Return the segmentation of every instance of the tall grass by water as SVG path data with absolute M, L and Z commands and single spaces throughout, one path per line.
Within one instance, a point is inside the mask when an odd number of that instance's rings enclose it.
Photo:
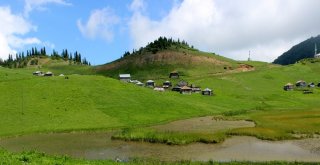
M 217 162 L 213 161 L 203 162 L 199 162 L 188 160 L 179 161 L 171 162 L 166 162 L 155 159 L 142 159 L 136 158 L 128 160 L 90 160 L 76 159 L 66 156 L 50 156 L 43 153 L 34 151 L 30 151 L 18 153 L 13 153 L 0 149 L 0 164 L 7 165 L 5 164 L 16 165 L 20 164 L 39 165 L 37 164 L 46 165 L 67 165 L 71 164 L 86 165 L 139 165 L 180 165 L 249 165 L 247 164 L 254 165 L 317 165 L 320 163 L 312 162 L 289 162 L 281 161 L 259 162 L 234 161 L 226 162 Z
M 120 132 L 112 136 L 113 139 L 131 141 L 137 141 L 155 143 L 162 143 L 170 145 L 181 145 L 193 143 L 197 142 L 206 143 L 218 143 L 223 141 L 226 137 L 226 136 L 223 132 L 207 133 L 201 133 L 179 132 L 173 132 L 171 131 L 161 132 L 151 129 L 124 129 Z

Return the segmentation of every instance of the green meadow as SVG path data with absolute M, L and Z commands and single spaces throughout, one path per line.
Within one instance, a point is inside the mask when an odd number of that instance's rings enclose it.
M 32 76 L 32 69 L 12 69 L 0 68 L 1 111 L 0 120 L 0 136 L 10 136 L 42 132 L 55 132 L 81 130 L 97 130 L 148 126 L 175 120 L 208 115 L 223 115 L 252 120 L 257 123 L 257 127 L 252 129 L 257 129 L 261 127 L 275 130 L 282 129 L 279 134 L 294 132 L 309 133 L 315 133 L 319 132 L 317 120 L 319 116 L 319 88 L 313 89 L 313 94 L 306 95 L 299 91 L 283 91 L 282 86 L 288 82 L 293 82 L 302 79 L 308 82 L 317 82 L 320 69 L 319 63 L 298 64 L 284 67 L 258 63 L 251 63 L 258 66 L 255 71 L 226 74 L 196 78 L 186 76 L 181 78 L 204 88 L 208 87 L 214 89 L 215 97 L 204 97 L 199 94 L 183 95 L 173 92 L 159 93 L 147 88 L 136 86 L 132 84 L 122 83 L 117 80 L 98 75 L 88 75 L 74 74 L 68 75 L 69 79 L 57 76 L 51 77 L 42 77 Z M 315 120 L 297 120 L 297 122 L 312 122 L 310 127 L 299 129 L 299 124 L 291 127 L 283 124 L 284 130 L 280 127 L 274 127 L 261 116 L 270 115 L 270 120 L 275 120 L 281 123 L 282 118 L 276 119 L 271 116 L 280 114 L 291 115 L 312 111 Z
M 120 136 L 114 138 L 130 140 L 140 140 L 172 144 L 184 144 L 194 142 L 203 142 L 214 143 L 223 141 L 229 135 L 248 135 L 270 140 L 294 139 L 304 137 L 311 137 L 316 134 L 320 134 L 320 90 L 317 86 L 312 90 L 314 94 L 303 94 L 301 90 L 283 91 L 283 85 L 289 82 L 294 83 L 298 80 L 303 80 L 316 83 L 320 83 L 320 63 L 308 61 L 287 66 L 281 66 L 258 62 L 245 62 L 255 67 L 255 71 L 245 72 L 224 72 L 220 74 L 211 74 L 210 70 L 204 71 L 190 70 L 180 78 L 203 88 L 209 87 L 214 90 L 214 96 L 208 97 L 199 94 L 185 95 L 169 91 L 161 93 L 148 88 L 142 87 L 127 83 L 123 83 L 116 79 L 106 77 L 103 73 L 96 72 L 94 68 L 87 66 L 74 66 L 54 64 L 45 65 L 40 68 L 14 69 L 0 68 L 0 138 L 29 134 L 56 132 L 120 130 Z M 183 134 L 178 132 L 160 133 L 153 130 L 149 130 L 148 126 L 162 124 L 177 120 L 209 115 L 213 116 L 220 115 L 234 119 L 243 119 L 255 122 L 256 127 L 250 128 L 240 128 L 222 131 L 217 134 Z M 28 153 L 26 156 L 36 160 L 34 164 L 50 164 L 52 160 L 68 164 L 76 163 L 83 164 L 108 164 L 108 162 L 77 160 L 62 157 L 54 158 L 36 153 Z M 3 151 L 0 154 L 5 156 L 0 158 L 1 162 L 21 161 L 23 154 L 14 154 Z M 39 69 L 45 71 L 52 71 L 57 75 L 52 77 L 41 77 L 33 76 L 32 72 Z M 137 74 L 135 78 L 142 81 L 150 77 L 147 71 L 142 74 Z M 154 79 L 159 84 L 166 79 L 162 76 Z M 70 78 L 56 76 L 62 73 Z M 198 164 L 196 163 L 186 162 L 186 164 Z M 153 164 L 162 164 L 158 161 Z

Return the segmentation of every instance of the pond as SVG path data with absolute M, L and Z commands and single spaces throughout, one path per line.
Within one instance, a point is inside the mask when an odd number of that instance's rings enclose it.
M 113 132 L 77 132 L 75 133 L 60 133 L 44 134 L 28 135 L 17 137 L 1 139 L 0 146 L 10 151 L 15 152 L 26 150 L 37 150 L 52 155 L 69 155 L 76 158 L 95 159 L 114 159 L 118 158 L 126 160 L 134 157 L 159 159 L 165 161 L 193 160 L 196 161 L 207 161 L 211 160 L 220 161 L 244 160 L 251 161 L 272 161 L 276 160 L 295 161 L 320 161 L 320 138 L 297 140 L 279 141 L 275 142 L 260 140 L 254 137 L 240 136 L 232 137 L 219 144 L 211 144 L 195 143 L 181 146 L 173 145 L 158 144 L 139 142 L 130 142 L 115 140 L 111 139 Z M 219 121 L 206 117 L 174 122 L 159 126 L 153 127 L 159 130 L 168 130 L 172 131 L 176 130 L 183 131 L 198 131 L 199 129 L 203 131 L 214 131 L 229 128 L 244 127 L 253 127 L 255 124 L 245 121 L 237 121 L 233 123 L 230 121 Z M 185 126 L 185 130 L 180 130 L 181 126 Z

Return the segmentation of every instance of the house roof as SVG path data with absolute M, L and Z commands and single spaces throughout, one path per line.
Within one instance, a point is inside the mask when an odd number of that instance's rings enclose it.
M 53 74 L 53 73 L 49 71 L 47 72 L 45 73 L 47 74 Z
M 301 80 L 300 80 L 295 83 L 305 83 L 305 81 Z
M 293 86 L 293 84 L 289 83 L 288 83 L 284 86 Z
M 180 89 L 183 90 L 193 90 L 191 88 L 187 86 L 184 86 Z
M 122 78 L 131 78 L 131 75 L 129 74 L 119 74 L 119 77 Z
M 152 80 L 148 80 L 147 83 L 154 83 L 154 81 Z
M 211 92 L 212 90 L 208 88 L 207 88 L 202 91 L 207 91 Z

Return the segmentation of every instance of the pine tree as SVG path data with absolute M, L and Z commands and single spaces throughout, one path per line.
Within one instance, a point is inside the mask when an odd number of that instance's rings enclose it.
M 32 46 L 31 55 L 34 56 L 35 55 L 35 51 L 33 47 Z

